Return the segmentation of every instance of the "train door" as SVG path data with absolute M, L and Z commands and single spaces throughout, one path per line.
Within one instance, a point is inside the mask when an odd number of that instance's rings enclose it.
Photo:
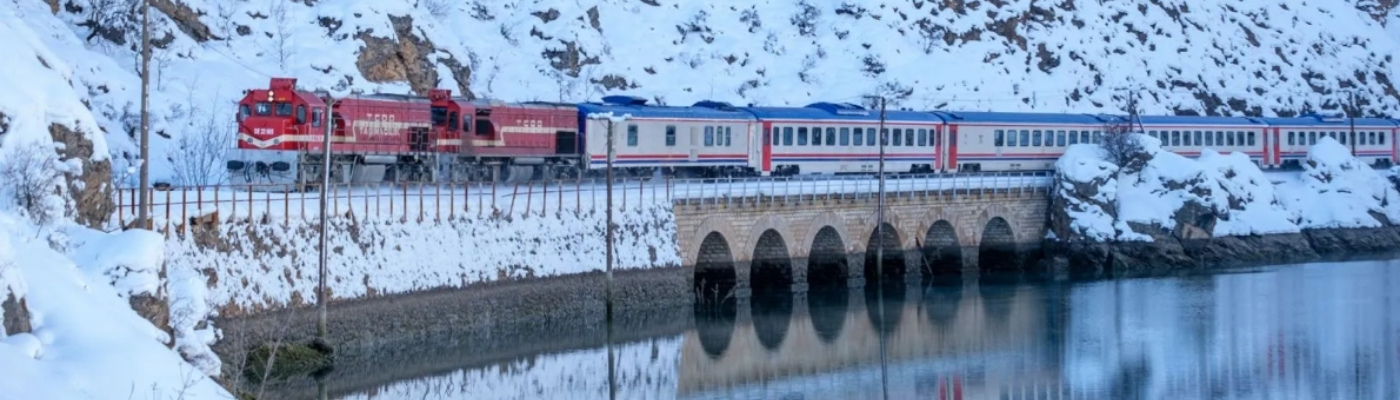
M 700 132 L 699 128 L 692 125 L 689 129 L 689 144 L 688 151 L 689 149 L 688 159 L 690 163 L 695 163 L 699 160 L 700 137 L 699 139 Z
M 760 127 L 762 139 L 760 144 L 761 148 L 761 175 L 766 176 L 770 174 L 772 170 L 772 145 L 775 135 L 773 134 L 772 123 L 764 121 Z
M 1385 139 L 1389 139 L 1392 149 L 1392 165 L 1396 164 L 1400 164 L 1400 143 L 1396 143 L 1397 136 L 1397 132 L 1400 132 L 1400 129 L 1391 129 L 1391 134 L 1389 138 L 1382 138 Z
M 948 127 L 948 132 L 946 140 L 946 149 L 947 147 L 945 158 L 947 160 L 945 164 L 949 170 L 957 171 L 958 167 L 957 150 L 958 152 L 958 125 L 949 124 Z
M 1264 131 L 1266 132 L 1265 136 L 1273 143 L 1267 147 L 1266 150 L 1271 149 L 1272 153 L 1269 159 L 1273 160 L 1268 164 L 1273 167 L 1277 167 L 1281 165 L 1282 161 L 1281 151 L 1282 149 L 1280 141 L 1281 141 L 1281 137 L 1280 128 L 1274 127 L 1272 130 L 1272 135 L 1268 134 L 1268 128 Z

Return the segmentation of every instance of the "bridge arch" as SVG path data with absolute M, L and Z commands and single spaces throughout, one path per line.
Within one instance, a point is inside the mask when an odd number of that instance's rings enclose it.
M 710 232 L 704 236 L 698 249 L 694 269 L 693 287 L 699 300 L 716 300 L 726 298 L 733 290 L 737 284 L 737 275 L 733 256 L 726 238 L 719 232 Z
M 864 268 L 864 274 L 867 284 L 880 283 L 902 283 L 905 277 L 904 247 L 899 233 L 891 223 L 882 223 L 872 230 L 867 241 Z M 877 263 L 881 254 L 876 250 L 883 248 L 883 263 Z
M 844 289 L 850 276 L 848 255 L 846 249 L 846 241 L 841 230 L 835 227 L 827 225 L 813 230 L 814 234 L 809 243 L 807 280 L 810 288 L 814 290 L 825 288 Z
M 962 247 L 955 226 L 948 220 L 940 219 L 930 225 L 925 233 L 921 251 L 923 259 L 923 275 L 927 278 L 952 277 L 960 276 L 963 268 L 963 260 Z
M 979 269 L 985 271 L 1016 271 L 1020 269 L 1020 259 L 1014 229 L 1007 220 L 999 216 L 994 216 L 987 220 L 982 231 L 978 251 L 978 259 Z
M 780 231 L 772 228 L 762 231 L 754 245 L 751 259 L 752 261 L 749 273 L 750 284 L 756 295 L 767 293 L 789 293 L 794 282 L 790 250 Z

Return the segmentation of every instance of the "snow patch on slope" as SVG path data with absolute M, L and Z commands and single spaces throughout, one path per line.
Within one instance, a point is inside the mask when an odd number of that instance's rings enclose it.
M 1309 150 L 1300 178 L 1295 182 L 1286 183 L 1281 189 L 1280 198 L 1294 214 L 1299 226 L 1303 228 L 1351 228 L 1378 227 L 1386 225 L 1377 215 L 1392 223 L 1400 223 L 1400 195 L 1393 184 L 1378 171 L 1351 155 L 1350 149 L 1329 137 L 1321 140 Z
M 501 280 L 583 273 L 605 268 L 604 213 L 587 211 L 580 214 L 569 213 L 528 216 L 462 218 L 442 221 L 406 222 L 332 220 L 331 226 L 328 286 L 335 299 L 394 294 Z M 187 237 L 173 237 L 165 244 L 171 278 L 207 289 L 207 310 L 252 310 L 316 302 L 319 239 L 315 225 L 294 220 L 289 227 L 278 224 L 222 224 L 216 234 L 225 245 L 215 246 Z M 617 265 L 621 268 L 642 268 L 681 264 L 676 250 L 676 224 L 669 204 L 655 203 L 615 212 L 617 231 Z

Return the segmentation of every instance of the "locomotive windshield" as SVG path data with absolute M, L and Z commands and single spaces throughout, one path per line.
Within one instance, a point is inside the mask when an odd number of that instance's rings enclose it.
M 431 122 L 433 126 L 443 126 L 447 124 L 448 118 L 448 112 L 446 107 L 431 107 Z
M 292 104 L 285 102 L 277 102 L 276 105 L 276 112 L 278 116 L 292 116 Z
M 266 116 L 271 114 L 271 104 L 266 102 L 258 102 L 256 105 L 256 111 L 257 115 L 262 116 Z

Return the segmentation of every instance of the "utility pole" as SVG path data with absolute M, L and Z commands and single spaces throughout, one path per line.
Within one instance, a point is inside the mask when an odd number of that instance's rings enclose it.
M 142 38 L 141 61 L 141 83 L 139 155 L 141 162 L 139 171 L 139 204 L 138 219 L 143 229 L 152 229 L 152 224 L 149 218 L 149 211 L 151 199 L 149 176 L 149 132 L 150 128 L 149 113 L 149 90 L 151 49 L 149 27 L 149 0 L 142 0 Z
M 1351 153 L 1354 158 L 1356 155 L 1356 145 L 1357 137 L 1356 133 L 1355 116 L 1357 112 L 1356 100 L 1354 90 L 1349 92 L 1349 98 L 1348 117 L 1350 125 L 1350 139 L 1348 143 L 1350 146 Z
M 328 216 L 327 209 L 331 170 L 331 137 L 335 121 L 332 117 L 335 100 L 328 94 L 323 96 L 326 103 L 326 110 L 322 118 L 326 121 L 326 128 L 323 135 L 322 164 L 322 182 L 319 199 L 320 206 L 319 237 L 319 276 L 317 300 L 318 312 L 317 339 L 328 346 L 326 339 L 327 334 L 328 304 L 326 284 L 326 279 L 328 271 Z
M 879 151 L 877 175 L 878 183 L 878 196 L 876 226 L 875 232 L 876 238 L 876 263 L 877 271 L 875 283 L 877 290 L 878 314 L 881 324 L 886 324 L 883 291 L 884 284 L 883 275 L 884 243 L 885 233 L 884 227 L 885 189 L 885 147 L 888 137 L 885 126 L 886 120 L 886 99 L 883 95 L 878 97 L 879 103 L 878 143 Z M 877 326 L 877 333 L 879 338 L 882 375 L 882 394 L 884 398 L 888 399 L 888 379 L 886 355 L 886 340 L 883 332 L 878 332 L 882 328 Z
M 612 322 L 613 308 L 611 298 L 613 278 L 614 254 L 613 198 L 613 165 L 615 154 L 615 131 L 613 118 L 608 118 L 607 123 L 607 145 L 606 170 L 606 259 L 606 279 L 607 283 L 606 292 L 607 298 L 605 318 L 608 322 Z

